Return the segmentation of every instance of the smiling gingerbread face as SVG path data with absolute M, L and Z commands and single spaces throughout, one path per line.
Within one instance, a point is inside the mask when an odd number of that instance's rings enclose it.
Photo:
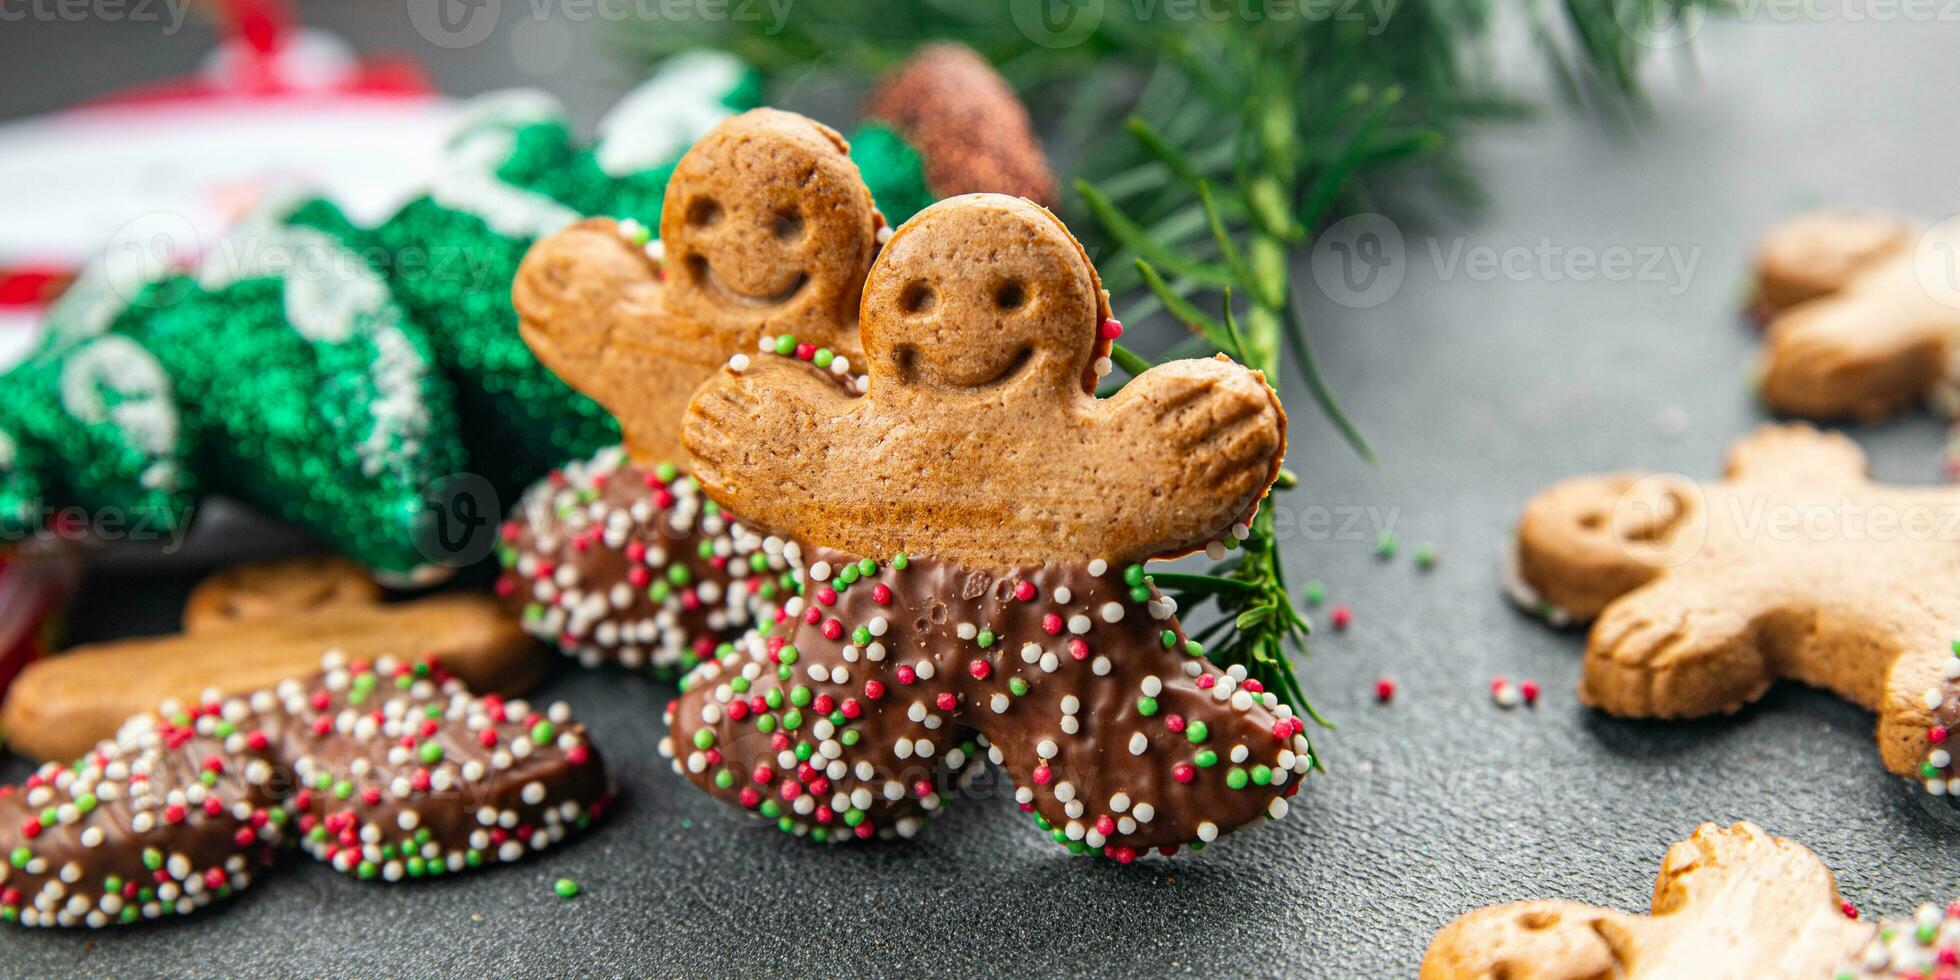
M 833 131 L 810 120 L 771 110 L 758 110 L 729 120 L 696 145 L 682 160 L 669 183 L 661 227 L 670 311 L 708 325 L 763 335 L 792 334 L 821 346 L 853 352 L 857 346 L 850 335 L 864 272 L 876 247 L 877 216 L 869 195 L 847 156 L 848 145 Z
M 1107 305 L 1094 269 L 1074 239 L 1051 213 L 1024 200 L 996 195 L 978 195 L 928 208 L 905 225 L 887 245 L 866 282 L 861 333 L 874 373 L 906 386 L 947 393 L 1027 382 L 1060 387 L 1094 380 L 1089 367 L 1097 352 L 1096 326 L 1107 317 Z

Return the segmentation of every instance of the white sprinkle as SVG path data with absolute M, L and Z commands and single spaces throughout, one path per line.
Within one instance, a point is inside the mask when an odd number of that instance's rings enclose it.
M 1020 655 L 1024 663 L 1030 664 L 1034 664 L 1041 658 L 1042 652 L 1039 646 L 1033 643 L 1026 643 L 1021 649 Z
M 1001 714 L 1006 712 L 1010 703 L 1009 699 L 1005 694 L 995 693 L 990 700 L 990 707 L 997 714 Z
M 921 680 L 928 680 L 934 675 L 935 669 L 931 660 L 925 659 L 921 659 L 918 663 L 915 669 L 917 678 Z
M 1154 819 L 1154 805 L 1145 802 L 1136 804 L 1132 812 L 1136 820 L 1141 823 L 1148 824 Z
M 1129 744 L 1129 750 L 1131 754 L 1140 756 L 1146 752 L 1148 748 L 1148 740 L 1142 732 L 1137 732 L 1132 735 Z
M 1089 574 L 1095 577 L 1099 577 L 1105 574 L 1108 566 L 1106 560 L 1098 558 L 1090 561 L 1087 568 Z
M 1119 603 L 1112 601 L 1104 604 L 1101 608 L 1101 617 L 1107 623 L 1113 624 L 1121 621 L 1125 613 L 1124 607 Z
M 1229 752 L 1230 761 L 1236 764 L 1241 764 L 1247 761 L 1249 757 L 1249 750 L 1244 744 L 1237 744 Z
M 526 804 L 535 805 L 543 803 L 547 792 L 541 782 L 534 781 L 526 784 L 522 789 L 521 797 Z
M 1072 600 L 1072 591 L 1065 586 L 1058 586 L 1054 591 L 1052 595 L 1054 601 L 1059 604 L 1066 604 Z
M 1127 794 L 1119 792 L 1110 797 L 1109 808 L 1116 813 L 1123 813 L 1129 810 L 1131 801 Z
M 1198 825 L 1197 832 L 1200 840 L 1208 844 L 1216 840 L 1219 832 L 1216 824 L 1210 821 L 1203 821 Z
M 973 640 L 977 635 L 977 627 L 970 623 L 962 622 L 956 628 L 956 633 L 959 638 L 963 640 Z
M 1054 796 L 1059 802 L 1067 803 L 1075 800 L 1076 792 L 1072 782 L 1067 781 L 1061 781 L 1054 787 Z
M 1036 745 L 1037 754 L 1042 760 L 1051 759 L 1057 755 L 1059 750 L 1058 745 L 1051 739 L 1044 739 Z
M 826 561 L 820 560 L 809 567 L 807 574 L 812 581 L 827 581 L 832 571 L 830 564 Z
M 1282 819 L 1289 810 L 1289 805 L 1285 797 L 1275 796 L 1268 807 L 1268 813 L 1272 819 Z
M 1221 541 L 1211 541 L 1205 547 L 1205 552 L 1208 558 L 1213 561 L 1220 561 L 1224 559 L 1227 553 L 1225 546 Z
M 1049 673 L 1055 672 L 1059 666 L 1059 658 L 1052 652 L 1046 652 L 1041 655 L 1040 662 L 1040 666 L 1043 671 Z
M 1162 691 L 1162 681 L 1155 675 L 1147 675 L 1140 684 L 1141 693 L 1145 696 L 1154 698 L 1160 695 Z
M 1100 676 L 1105 676 L 1109 674 L 1112 668 L 1111 663 L 1107 656 L 1099 655 L 1092 662 L 1092 670 L 1095 675 Z
M 747 354 L 739 353 L 732 356 L 727 365 L 730 370 L 735 373 L 740 374 L 746 371 L 750 366 L 750 359 Z
M 1077 614 L 1069 618 L 1067 625 L 1070 632 L 1078 635 L 1087 633 L 1093 624 L 1087 615 Z
M 1522 694 L 1516 686 L 1507 681 L 1493 689 L 1492 696 L 1496 704 L 1505 709 L 1511 709 L 1522 703 Z

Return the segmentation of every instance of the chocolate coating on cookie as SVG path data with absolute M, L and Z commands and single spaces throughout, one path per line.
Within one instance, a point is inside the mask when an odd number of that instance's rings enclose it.
M 241 701 L 203 709 L 135 720 L 124 731 L 71 765 L 45 763 L 22 786 L 0 788 L 0 841 L 7 861 L 0 865 L 0 919 L 31 926 L 104 926 L 190 913 L 248 886 L 273 859 L 287 820 L 276 804 L 282 792 L 268 737 Z
M 700 494 L 694 482 L 669 466 L 639 466 L 617 448 L 604 450 L 590 462 L 570 465 L 530 488 L 504 529 L 503 574 L 496 587 L 505 604 L 520 616 L 527 631 L 590 666 L 612 661 L 634 669 L 649 667 L 659 676 L 686 670 L 772 609 L 792 588 L 793 545 L 749 530 Z
M 1028 566 L 997 574 L 936 560 L 898 558 L 882 563 L 815 548 L 805 595 L 784 608 L 792 627 L 784 642 L 756 641 L 696 669 L 670 711 L 671 736 L 663 744 L 682 772 L 710 793 L 796 829 L 865 838 L 938 805 L 941 770 L 960 769 L 976 744 L 1017 783 L 1017 799 L 1058 843 L 1128 861 L 1155 848 L 1168 853 L 1286 812 L 1286 800 L 1312 763 L 1301 721 L 1239 668 L 1223 672 L 1207 662 L 1138 565 L 1119 569 L 1102 562 Z
M 283 749 L 300 787 L 290 799 L 305 850 L 341 871 L 391 881 L 516 860 L 557 843 L 606 809 L 612 786 L 583 726 L 572 722 L 563 702 L 537 712 L 525 702 L 475 696 L 437 667 L 383 659 L 376 663 L 329 664 L 316 678 L 282 684 L 276 695 L 289 719 Z

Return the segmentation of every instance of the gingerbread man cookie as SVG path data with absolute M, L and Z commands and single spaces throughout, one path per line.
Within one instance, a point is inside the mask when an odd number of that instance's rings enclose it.
M 669 712 L 675 767 L 716 797 L 774 820 L 785 830 L 831 840 L 911 833 L 942 802 L 943 778 L 983 751 L 1017 783 L 1017 800 L 1058 843 L 1127 861 L 1157 848 L 1167 854 L 1283 812 L 1311 760 L 1301 721 L 1239 668 L 1221 672 L 1185 634 L 1140 562 L 1201 547 L 1247 515 L 1274 480 L 1284 447 L 1284 412 L 1261 376 L 1223 359 L 1172 363 L 1144 373 L 1107 401 L 1090 393 L 1110 338 L 1107 302 L 1082 249 L 1050 213 L 1020 199 L 978 194 L 934 204 L 897 230 L 869 276 L 861 319 L 870 381 L 864 396 L 852 398 L 805 364 L 739 358 L 695 395 L 683 437 L 707 493 L 803 545 L 807 588 L 785 605 L 776 635 L 755 636 L 693 672 Z
M 1588 638 L 1581 700 L 1623 718 L 1686 718 L 1736 711 L 1784 677 L 1825 688 L 1878 715 L 1877 737 L 1885 767 L 1939 795 L 1960 790 L 1948 736 L 1960 721 L 1960 611 L 1951 599 L 1960 583 L 1960 488 L 1883 486 L 1867 480 L 1863 455 L 1849 439 L 1796 424 L 1761 428 L 1732 447 L 1723 481 L 1703 483 L 1668 475 L 1621 474 L 1570 479 L 1529 501 L 1518 527 L 1518 572 L 1536 601 L 1578 620 L 1599 617 Z
M 585 732 L 562 703 L 542 710 L 492 695 L 477 698 L 432 660 L 353 659 L 335 651 L 318 660 L 313 672 L 256 691 L 169 703 L 128 720 L 118 732 L 71 764 L 48 763 L 20 786 L 0 790 L 0 919 L 35 926 L 104 926 L 191 912 L 248 886 L 277 857 L 274 845 L 296 839 L 306 852 L 348 874 L 391 881 L 446 874 L 517 859 L 558 843 L 605 812 L 613 792 L 611 780 Z
M 733 354 L 763 348 L 817 364 L 848 389 L 854 387 L 858 298 L 884 226 L 841 137 L 818 123 L 782 111 L 756 110 L 722 122 L 682 157 L 667 190 L 658 242 L 642 228 L 597 219 L 539 241 L 520 270 L 513 294 L 526 342 L 553 371 L 617 415 L 625 437 L 625 452 L 603 451 L 590 462 L 568 466 L 531 489 L 504 531 L 502 593 L 532 632 L 586 663 L 613 660 L 662 672 L 689 668 L 776 599 L 788 570 L 780 540 L 753 533 L 696 493 L 692 479 L 677 471 L 681 417 L 694 389 Z
M 1879 420 L 1929 397 L 1949 416 L 1960 404 L 1952 358 L 1960 331 L 1960 306 L 1950 294 L 1952 283 L 1939 283 L 1922 264 L 1928 259 L 1951 261 L 1947 253 L 1957 244 L 1901 218 L 1867 213 L 1819 212 L 1799 216 L 1771 230 L 1762 243 L 1756 265 L 1756 309 L 1767 321 L 1760 371 L 1762 396 L 1777 411 L 1812 419 Z
M 1931 967 L 1954 949 L 1916 940 L 1930 933 L 1919 924 L 1929 910 L 1934 912 L 1932 938 L 1945 928 L 1938 912 L 1927 907 L 1911 923 L 1876 926 L 1849 918 L 1831 873 L 1811 851 L 1745 821 L 1726 828 L 1707 823 L 1668 850 L 1656 881 L 1650 915 L 1638 915 L 1566 901 L 1526 901 L 1474 910 L 1446 926 L 1433 940 L 1421 965 L 1420 980 L 1587 980 L 1591 978 L 1745 980 L 1766 977 L 1823 980 L 1866 977 L 1932 977 Z M 1911 938 L 1895 949 L 1893 941 L 1901 934 Z

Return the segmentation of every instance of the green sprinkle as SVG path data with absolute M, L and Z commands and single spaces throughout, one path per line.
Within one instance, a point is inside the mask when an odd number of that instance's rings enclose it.
M 774 799 L 765 799 L 759 809 L 759 811 L 764 817 L 774 819 L 782 815 L 782 809 L 780 803 Z
M 751 683 L 747 677 L 738 676 L 730 681 L 731 690 L 735 693 L 747 693 L 750 689 Z M 783 649 L 791 649 L 787 647 Z
M 764 714 L 757 716 L 756 727 L 758 731 L 764 734 L 769 734 L 774 732 L 777 726 L 776 719 L 771 715 Z
M 1017 676 L 1010 678 L 1009 685 L 1010 692 L 1017 697 L 1025 695 L 1030 689 L 1028 683 L 1020 677 Z
M 1202 657 L 1205 652 L 1203 644 L 1195 640 L 1187 640 L 1184 646 L 1185 652 L 1188 656 L 1195 657 Z
M 1265 786 L 1270 784 L 1272 773 L 1271 768 L 1261 763 L 1251 768 L 1251 778 L 1253 783 L 1260 786 Z
M 796 758 L 801 762 L 807 762 L 814 753 L 814 747 L 812 743 L 806 742 L 799 742 L 794 751 Z
M 696 748 L 705 750 L 712 747 L 716 740 L 712 730 L 704 728 L 696 731 L 693 737 L 693 742 Z
M 1132 586 L 1138 586 L 1143 584 L 1146 578 L 1142 564 L 1131 564 L 1124 569 L 1123 577 L 1126 584 Z
M 376 865 L 370 861 L 363 860 L 357 868 L 357 876 L 362 879 L 372 879 L 377 875 L 378 869 Z
M 104 880 L 103 886 L 105 894 L 114 893 L 119 893 L 123 890 L 124 881 L 120 876 L 114 875 L 109 875 Z
M 1175 632 L 1170 630 L 1163 630 L 1160 635 L 1160 641 L 1163 649 L 1169 650 L 1175 647 L 1177 643 L 1177 636 Z
M 1213 750 L 1205 749 L 1197 753 L 1193 759 L 1194 764 L 1201 768 L 1209 768 L 1215 765 L 1218 760 L 1217 754 Z
M 990 629 L 981 629 L 976 636 L 976 643 L 983 649 L 989 648 L 996 642 L 996 634 Z
M 1209 733 L 1207 724 L 1203 720 L 1191 721 L 1186 732 L 1188 740 L 1193 743 L 1202 743 L 1207 739 Z
M 576 897 L 580 891 L 579 885 L 573 880 L 569 878 L 560 878 L 555 881 L 553 888 L 555 893 L 559 898 L 568 900 Z
M 855 746 L 860 740 L 861 736 L 861 732 L 855 729 L 843 731 L 840 740 L 844 746 Z
M 1423 543 L 1414 554 L 1414 561 L 1419 569 L 1426 571 L 1434 566 L 1436 558 L 1433 546 Z
M 773 688 L 764 695 L 766 705 L 771 709 L 780 709 L 783 703 L 784 697 L 780 688 Z
M 351 782 L 343 780 L 335 783 L 332 790 L 334 796 L 338 799 L 345 800 L 351 797 L 353 790 Z
M 1304 596 L 1305 600 L 1308 604 L 1317 605 L 1325 600 L 1327 592 L 1324 583 L 1316 579 L 1308 582 L 1305 587 Z
M 690 574 L 687 566 L 679 563 L 674 563 L 667 568 L 667 578 L 673 585 L 686 585 L 690 579 Z
M 800 654 L 794 645 L 785 645 L 778 651 L 778 658 L 781 663 L 787 665 L 796 663 Z
M 1155 697 L 1143 696 L 1137 700 L 1137 709 L 1140 714 L 1146 717 L 1154 716 L 1160 708 Z
M 531 729 L 530 736 L 533 743 L 540 746 L 550 743 L 555 736 L 554 726 L 548 721 L 540 720 Z
M 435 764 L 443 758 L 443 749 L 439 743 L 432 741 L 425 741 L 419 749 L 419 757 L 426 764 Z
M 835 576 L 837 582 L 845 587 L 857 581 L 861 576 L 857 565 L 845 565 Z
M 16 868 L 22 868 L 33 859 L 33 853 L 27 846 L 17 846 L 11 851 L 9 860 L 11 865 Z M 146 849 L 144 853 L 144 859 L 147 867 L 154 869 L 160 865 L 162 856 L 158 855 L 158 864 L 150 864 L 150 854 L 155 853 L 154 849 Z
M 1920 770 L 1923 779 L 1932 779 L 1939 774 L 1939 769 L 1931 764 L 1930 762 L 1923 763 Z
M 856 827 L 862 823 L 866 815 L 864 811 L 853 807 L 844 813 L 844 821 L 847 826 Z
M 909 559 L 907 555 L 901 552 L 894 556 L 891 563 L 893 568 L 899 570 L 903 570 L 907 568 L 909 564 Z M 1960 644 L 1960 641 L 1955 642 Z
M 814 353 L 813 362 L 818 368 L 828 368 L 834 359 L 834 353 L 827 348 L 820 348 Z
M 857 571 L 863 576 L 867 577 L 873 575 L 877 572 L 877 563 L 872 559 L 867 557 L 860 560 L 856 565 Z
M 854 644 L 861 647 L 866 646 L 871 642 L 872 636 L 867 627 L 860 626 L 853 630 L 852 639 Z
M 1236 790 L 1245 788 L 1249 780 L 1248 773 L 1244 769 L 1234 766 L 1227 772 L 1226 783 L 1229 788 Z
M 794 336 L 789 334 L 784 334 L 776 339 L 775 349 L 778 354 L 787 356 L 793 354 L 796 348 L 796 340 Z
M 803 718 L 802 714 L 799 710 L 792 708 L 783 715 L 783 726 L 787 729 L 793 730 L 797 728 L 801 725 Z
M 1141 585 L 1132 588 L 1130 591 L 1130 596 L 1135 603 L 1144 603 L 1149 601 L 1151 597 L 1151 592 L 1148 586 Z
M 1377 557 L 1384 559 L 1393 557 L 1397 549 L 1397 542 L 1392 532 L 1384 531 L 1378 534 L 1374 550 Z
M 735 781 L 733 773 L 725 769 L 715 773 L 714 782 L 718 788 L 727 789 L 732 787 Z
M 798 707 L 808 706 L 813 701 L 813 691 L 805 685 L 799 684 L 792 689 L 790 696 L 790 702 Z

